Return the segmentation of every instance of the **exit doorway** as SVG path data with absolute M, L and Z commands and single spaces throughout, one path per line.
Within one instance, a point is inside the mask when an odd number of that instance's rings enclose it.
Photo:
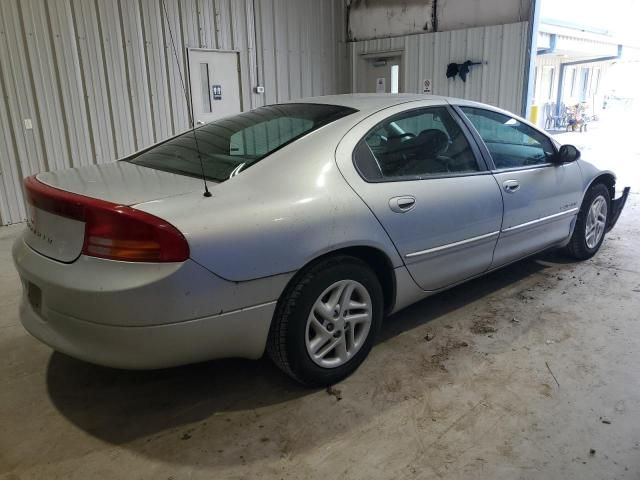
M 239 64 L 239 52 L 231 51 L 208 50 L 200 49 L 189 49 L 188 51 L 191 98 L 195 122 L 196 126 L 213 121 L 219 118 L 240 113 L 242 109 Z
M 362 55 L 359 60 L 358 64 L 357 79 L 357 91 L 361 93 L 399 93 L 404 92 L 404 83 L 402 63 L 402 52 L 388 52 L 386 53 L 379 53 Z

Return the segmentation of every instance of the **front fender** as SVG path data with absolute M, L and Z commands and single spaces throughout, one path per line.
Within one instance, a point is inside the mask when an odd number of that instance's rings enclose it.
M 615 198 L 616 188 L 616 175 L 610 170 L 606 170 L 600 169 L 592 163 L 580 159 L 578 162 L 582 173 L 584 186 L 583 193 L 583 199 L 590 187 L 597 182 L 602 182 L 609 188 L 611 197 L 611 210 L 606 231 L 610 231 L 615 225 L 625 205 L 628 195 L 630 191 L 630 187 L 624 187 L 621 197 Z

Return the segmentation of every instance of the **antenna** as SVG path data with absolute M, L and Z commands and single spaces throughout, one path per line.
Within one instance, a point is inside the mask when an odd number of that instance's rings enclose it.
M 202 179 L 204 184 L 204 197 L 211 197 L 212 195 L 208 188 L 204 167 L 204 165 L 200 151 L 195 127 L 193 106 L 185 85 L 185 81 L 181 66 L 178 58 L 177 51 L 172 32 L 171 26 L 169 22 L 168 14 L 164 0 L 161 0 L 164 12 L 165 19 L 169 33 L 175 59 L 180 76 L 180 82 L 184 93 L 188 111 L 190 124 L 196 148 L 198 158 L 200 163 Z

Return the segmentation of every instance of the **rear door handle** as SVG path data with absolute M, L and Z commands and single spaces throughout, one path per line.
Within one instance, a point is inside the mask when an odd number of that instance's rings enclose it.
M 512 180 L 507 180 L 503 183 L 503 187 L 505 191 L 509 193 L 513 193 L 520 189 L 520 185 L 518 181 L 516 180 L 510 179 Z
M 404 213 L 409 211 L 415 207 L 416 201 L 415 197 L 411 196 L 397 196 L 399 197 L 394 197 L 389 200 L 389 205 L 391 210 L 397 213 Z

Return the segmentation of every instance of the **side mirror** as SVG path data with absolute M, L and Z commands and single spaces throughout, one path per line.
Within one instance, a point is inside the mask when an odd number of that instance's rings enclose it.
M 560 164 L 567 163 L 575 161 L 579 159 L 581 154 L 579 150 L 575 146 L 571 145 L 562 145 L 560 148 L 558 153 L 556 157 L 556 163 Z

